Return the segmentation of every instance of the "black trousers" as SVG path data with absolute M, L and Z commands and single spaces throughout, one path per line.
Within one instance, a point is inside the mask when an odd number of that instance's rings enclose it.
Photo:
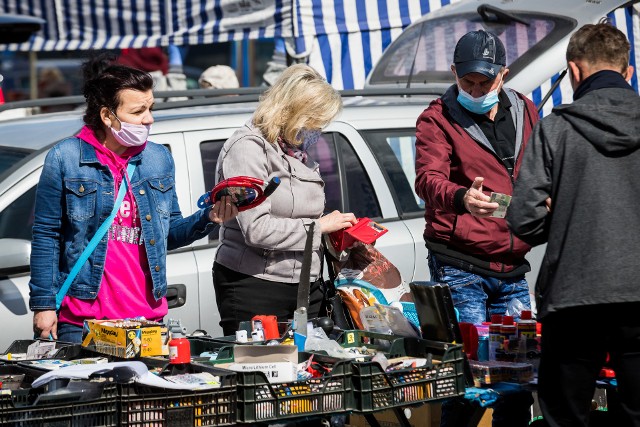
M 608 415 L 611 419 L 609 426 L 640 427 L 640 303 L 625 303 L 563 309 L 542 319 L 542 352 L 539 373 L 539 400 L 544 419 L 550 427 L 578 427 L 588 426 L 592 399 L 596 385 L 596 380 L 608 354 L 610 358 L 606 365 L 615 370 L 617 383 L 617 404 L 610 405 Z
M 213 270 L 213 279 L 217 305 L 221 316 L 220 326 L 221 324 L 225 336 L 235 334 L 240 322 L 249 320 L 256 315 L 276 315 L 279 322 L 285 322 L 292 319 L 297 303 L 298 284 L 268 281 L 234 271 L 218 263 L 214 263 Z M 308 317 L 310 319 L 318 316 L 323 297 L 322 281 L 319 280 L 311 284 L 310 291 Z

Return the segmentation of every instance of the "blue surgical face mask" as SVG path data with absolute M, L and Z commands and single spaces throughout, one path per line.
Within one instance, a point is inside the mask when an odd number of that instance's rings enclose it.
M 304 128 L 299 131 L 298 135 L 298 139 L 303 141 L 300 147 L 300 151 L 306 151 L 312 146 L 317 143 L 323 131 L 319 129 L 306 129 Z
M 499 102 L 498 92 L 498 88 L 495 89 L 480 97 L 476 98 L 472 96 L 461 88 L 458 83 L 458 88 L 459 92 L 457 100 L 464 108 L 473 113 L 478 114 L 485 114 Z

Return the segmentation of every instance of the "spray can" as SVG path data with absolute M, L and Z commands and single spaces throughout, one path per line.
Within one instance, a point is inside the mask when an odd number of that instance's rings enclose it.
M 520 361 L 528 362 L 532 364 L 536 373 L 537 370 L 537 365 L 539 362 L 539 343 L 537 337 L 537 322 L 532 319 L 532 312 L 529 310 L 522 310 L 520 320 L 517 324 L 517 330 L 519 345 L 519 357 Z
M 186 336 L 186 328 L 183 328 L 180 320 L 174 320 L 170 319 L 168 325 L 172 338 L 169 342 L 169 360 L 171 364 L 189 364 L 191 361 L 190 344 Z
M 521 313 L 520 321 L 518 321 L 517 326 L 517 334 L 519 339 L 522 336 L 524 336 L 528 339 L 536 339 L 536 332 L 537 322 L 532 319 L 532 314 L 531 310 L 523 310 Z
M 503 322 L 501 328 L 501 333 L 504 338 L 503 352 L 504 359 L 502 360 L 507 360 L 511 357 L 509 353 L 516 352 L 518 343 L 517 338 L 517 331 L 515 323 L 512 316 L 508 316 L 504 315 L 503 318 Z
M 502 319 L 502 315 L 491 315 L 491 323 L 489 326 L 489 360 L 496 360 L 496 353 L 503 350 L 504 337 L 501 333 Z

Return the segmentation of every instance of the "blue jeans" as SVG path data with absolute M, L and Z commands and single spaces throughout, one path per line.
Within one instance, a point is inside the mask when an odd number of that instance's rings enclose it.
M 530 309 L 530 303 L 529 286 L 524 277 L 501 279 L 471 273 L 440 262 L 435 255 L 430 254 L 428 261 L 432 281 L 449 284 L 455 307 L 459 313 L 459 321 L 468 323 L 479 324 L 485 321 L 490 321 L 491 315 L 495 314 L 504 315 L 507 309 L 507 304 L 514 299 L 519 300 L 526 309 Z M 519 316 L 514 316 L 514 320 L 519 320 Z
M 430 253 L 428 261 L 432 281 L 449 285 L 455 307 L 458 311 L 460 322 L 479 324 L 490 319 L 492 314 L 498 314 L 502 315 L 506 312 L 508 303 L 514 298 L 520 301 L 526 308 L 530 309 L 529 287 L 524 277 L 500 279 L 480 275 L 462 270 L 438 261 L 437 256 Z M 531 418 L 530 407 L 533 403 L 531 392 L 517 392 L 499 398 L 493 406 L 493 427 L 527 427 Z M 446 399 L 442 406 L 441 427 L 467 427 L 475 409 L 473 404 L 463 398 Z M 516 321 L 520 316 L 515 316 Z
M 58 323 L 57 329 L 58 341 L 68 342 L 73 343 L 82 343 L 82 337 L 83 327 L 67 323 Z

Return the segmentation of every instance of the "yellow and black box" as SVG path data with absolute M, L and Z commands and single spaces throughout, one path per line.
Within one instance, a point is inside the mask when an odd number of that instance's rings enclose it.
M 169 337 L 166 326 L 157 322 L 142 320 L 97 320 L 84 320 L 82 347 L 86 347 L 97 352 L 121 358 L 130 358 L 169 355 L 168 345 Z

